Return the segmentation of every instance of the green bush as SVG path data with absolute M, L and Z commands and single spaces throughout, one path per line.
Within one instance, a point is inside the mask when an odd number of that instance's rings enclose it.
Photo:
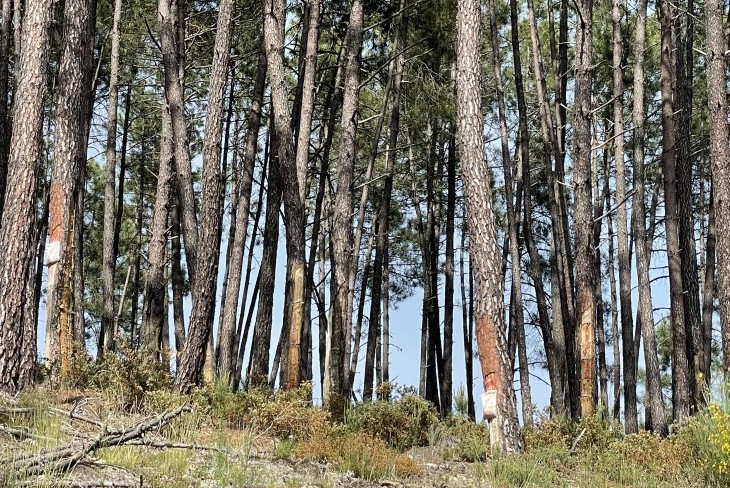
M 110 353 L 106 354 L 90 368 L 90 385 L 105 392 L 110 400 L 126 411 L 139 411 L 143 409 L 147 395 L 152 392 L 170 389 L 172 378 L 165 367 L 148 354 L 141 351 L 120 350 L 117 354 Z
M 690 419 L 689 423 L 678 433 L 678 437 L 685 439 L 692 449 L 699 468 L 707 484 L 713 486 L 730 486 L 730 401 L 726 400 L 718 403 L 712 403 L 706 408 Z
M 387 443 L 394 448 L 402 451 L 412 447 L 429 445 L 429 433 L 438 422 L 438 415 L 433 404 L 414 394 L 408 393 L 393 402 L 379 401 L 360 404 L 353 407 L 346 413 L 346 424 L 350 430 L 366 432 Z
M 306 383 L 295 389 L 290 390 L 274 391 L 267 387 L 255 387 L 243 392 L 233 393 L 223 381 L 199 391 L 198 398 L 209 405 L 215 415 L 224 420 L 232 428 L 249 428 L 280 439 L 311 437 L 315 431 L 329 428 L 329 414 L 326 410 L 311 407 L 309 399 L 311 395 L 311 383 Z
M 490 451 L 490 445 L 489 428 L 487 424 L 483 423 L 474 423 L 463 417 L 456 416 L 447 418 L 442 425 L 439 434 L 442 443 L 446 445 L 442 452 L 443 456 L 446 458 L 456 459 L 468 462 L 477 462 L 486 461 Z
M 324 431 L 320 431 L 309 439 L 296 444 L 292 454 L 296 458 L 328 462 L 333 463 L 340 471 L 350 471 L 360 478 L 368 480 L 393 477 L 407 477 L 420 473 L 421 469 L 414 461 L 407 456 L 398 452 L 382 440 L 364 432 L 354 432 L 341 428 Z

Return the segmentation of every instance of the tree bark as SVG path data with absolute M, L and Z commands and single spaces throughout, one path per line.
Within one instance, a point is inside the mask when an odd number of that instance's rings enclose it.
M 495 15 L 491 15 L 490 20 L 490 33 L 497 98 L 502 162 L 505 184 L 505 195 L 508 225 L 509 250 L 511 265 L 511 285 L 514 302 L 510 304 L 512 310 L 511 317 L 516 334 L 516 338 L 519 360 L 520 389 L 523 419 L 524 425 L 531 425 L 533 409 L 529 378 L 529 368 L 527 360 L 524 317 L 523 313 L 524 307 L 522 293 L 521 272 L 522 268 L 518 237 L 519 229 L 519 211 L 515 211 L 515 205 L 519 206 L 519 202 L 515 203 L 514 190 L 514 178 L 512 173 L 505 102 L 504 90 L 501 73 L 502 63 Z M 494 11 L 494 1 L 489 0 L 489 10 Z
M 115 189 L 117 150 L 118 99 L 120 55 L 120 27 L 122 7 L 122 0 L 114 0 L 114 6 L 111 33 L 111 50 L 108 107 L 107 134 L 105 155 L 106 163 L 105 169 L 106 173 L 104 200 L 103 256 L 102 267 L 102 308 L 99 352 L 100 356 L 106 351 L 113 352 L 116 331 L 114 329 L 114 277 L 116 265 L 116 256 L 114 252 L 115 210 Z
M 356 272 L 352 268 L 352 210 L 355 151 L 355 136 L 357 125 L 357 111 L 359 96 L 359 88 L 360 54 L 363 36 L 363 0 L 352 0 L 350 16 L 345 42 L 345 60 L 343 106 L 341 120 L 341 142 L 339 152 L 339 165 L 336 176 L 336 191 L 333 210 L 332 240 L 334 252 L 332 259 L 332 302 L 333 310 L 332 317 L 331 358 L 329 366 L 329 388 L 326 394 L 325 401 L 332 399 L 332 395 L 345 395 L 347 371 L 347 346 L 346 337 L 352 321 L 349 312 L 349 298 L 352 291 L 349 286 L 351 273 Z M 359 242 L 354 245 L 359 247 Z
M 171 117 L 175 147 L 174 154 L 175 171 L 176 175 L 175 188 L 177 192 L 181 218 L 182 235 L 184 242 L 188 273 L 192 287 L 195 281 L 198 240 L 198 223 L 195 208 L 195 197 L 193 189 L 192 172 L 189 150 L 189 143 L 182 75 L 184 71 L 184 53 L 185 49 L 184 38 L 181 34 L 181 22 L 183 7 L 178 0 L 158 0 L 158 12 L 159 34 L 164 72 L 164 91 Z
M 0 21 L 0 216 L 2 216 L 4 199 L 6 188 L 6 179 L 8 167 L 9 146 L 11 129 L 9 116 L 10 112 L 9 98 L 10 92 L 9 74 L 10 54 L 10 44 L 12 33 L 12 0 L 3 0 Z
M 38 168 L 41 152 L 41 136 L 49 47 L 49 33 L 52 17 L 52 5 L 42 0 L 27 0 L 22 28 L 24 40 L 18 56 L 16 89 L 14 97 L 13 124 L 8 165 L 8 180 L 16 182 L 8 188 L 5 197 L 5 209 L 0 220 L 0 247 L 6 254 L 6 259 L 0 260 L 0 275 L 3 279 L 0 283 L 0 389 L 6 392 L 13 393 L 32 381 L 32 366 L 29 371 L 26 364 L 22 364 L 23 351 L 36 345 L 27 343 L 28 339 L 35 336 L 34 325 L 34 309 L 35 305 L 33 280 L 36 254 L 35 238 L 36 208 L 35 204 Z
M 613 109 L 613 144 L 616 172 L 617 231 L 620 309 L 624 379 L 624 422 L 626 433 L 636 433 L 638 429 L 635 359 L 633 355 L 633 315 L 631 297 L 631 266 L 628 241 L 628 231 L 626 202 L 627 198 L 624 152 L 623 98 L 623 74 L 622 59 L 623 47 L 621 27 L 622 5 L 621 0 L 614 0 L 612 9 L 613 29 L 613 94 L 614 98 Z
M 247 384 L 265 384 L 269 373 L 269 353 L 271 344 L 272 316 L 275 282 L 276 262 L 279 234 L 279 214 L 281 202 L 281 179 L 276 146 L 278 141 L 272 141 L 269 160 L 266 214 L 263 238 L 263 254 L 258 278 L 259 284 L 259 299 L 249 362 Z
M 250 209 L 251 196 L 257 148 L 257 144 L 261 122 L 261 109 L 263 102 L 266 74 L 266 59 L 264 55 L 260 54 L 254 81 L 253 97 L 248 119 L 240 194 L 235 196 L 237 212 L 236 218 L 237 222 L 233 240 L 230 244 L 231 248 L 231 256 L 229 262 L 230 274 L 224 297 L 223 314 L 220 326 L 221 330 L 220 353 L 218 368 L 220 375 L 228 375 L 228 382 L 233 383 L 235 376 L 234 368 L 236 356 L 235 351 L 238 341 L 236 335 L 236 314 L 238 307 L 243 261 Z M 244 294 L 243 301 L 247 298 Z
M 182 249 L 181 240 L 180 208 L 174 183 L 172 189 L 175 199 L 171 209 L 171 227 L 170 231 L 171 235 L 170 243 L 171 251 L 171 283 L 173 302 L 173 317 L 175 336 L 176 362 L 181 359 L 185 344 L 186 334 L 184 314 L 183 310 L 184 290 L 184 274 L 182 268 L 181 247 Z
M 673 349 L 672 363 L 673 416 L 675 421 L 683 421 L 689 414 L 689 367 L 686 352 L 686 341 L 682 276 L 679 249 L 677 196 L 676 185 L 676 126 L 674 96 L 675 88 L 674 36 L 673 35 L 674 11 L 666 0 L 660 0 L 658 13 L 661 26 L 661 83 L 662 105 L 662 157 L 665 209 L 665 220 L 670 289 L 671 316 Z
M 222 224 L 221 171 L 220 163 L 225 91 L 229 66 L 235 4 L 233 0 L 222 0 L 219 6 L 217 25 L 210 81 L 205 133 L 203 140 L 201 214 L 202 225 L 200 229 L 199 246 L 192 292 L 193 300 L 187 344 L 175 380 L 175 389 L 181 392 L 188 392 L 198 381 L 202 371 L 206 344 L 212 329 L 215 306 L 220 244 L 220 229 Z
M 695 231 L 693 193 L 692 142 L 692 132 L 694 61 L 694 0 L 688 0 L 686 5 L 687 11 L 681 13 L 677 22 L 679 26 L 677 30 L 676 59 L 677 65 L 676 70 L 677 88 L 676 92 L 677 128 L 676 154 L 677 166 L 676 172 L 679 231 L 679 248 L 682 278 L 687 352 L 690 380 L 690 408 L 695 412 L 703 394 L 702 384 L 697 375 L 702 369 L 704 350 L 702 343 L 703 337 L 701 326 L 701 310 L 699 298 L 699 280 L 696 243 L 694 235 Z
M 716 228 L 720 231 L 716 233 L 717 259 L 717 289 L 718 293 L 723 355 L 723 363 L 726 379 L 730 373 L 730 236 L 726 231 L 730 226 L 730 145 L 728 141 L 726 86 L 727 80 L 725 54 L 727 43 L 723 26 L 723 4 L 717 0 L 709 0 L 705 3 L 706 13 L 707 43 L 707 59 L 708 106 L 710 117 L 710 151 L 712 162 L 713 190 L 713 203 Z
M 653 309 L 649 271 L 651 242 L 653 241 L 653 235 L 647 237 L 645 205 L 644 126 L 645 120 L 644 67 L 647 0 L 639 0 L 636 12 L 637 16 L 633 76 L 634 74 L 632 119 L 633 123 L 633 186 L 637 191 L 633 199 L 632 212 L 632 226 L 636 247 L 636 265 L 639 293 L 639 308 L 640 319 L 636 324 L 642 323 L 642 339 L 644 343 L 644 353 L 647 382 L 647 407 L 652 421 L 651 425 L 646 425 L 647 429 L 653 430 L 661 435 L 666 435 L 668 431 L 665 416 L 661 389 L 660 376 L 653 316 Z
M 167 109 L 162 107 L 162 131 L 160 141 L 160 158 L 157 179 L 157 186 L 156 195 L 152 218 L 152 225 L 148 247 L 148 267 L 145 285 L 142 329 L 141 330 L 141 345 L 159 361 L 162 359 L 160 346 L 163 330 L 167 324 L 166 305 L 168 300 L 167 281 L 165 276 L 168 218 L 170 202 L 171 181 L 173 177 L 173 157 L 174 147 L 170 115 Z
M 46 320 L 46 357 L 60 368 L 61 377 L 65 377 L 70 370 L 73 338 L 73 287 L 74 265 L 80 265 L 73 260 L 76 194 L 83 185 L 82 176 L 85 172 L 81 165 L 86 161 L 87 122 L 83 118 L 92 115 L 87 111 L 88 100 L 92 95 L 92 76 L 88 73 L 93 66 L 92 55 L 95 26 L 91 21 L 95 18 L 96 2 L 87 0 L 66 2 L 64 14 L 63 43 L 58 75 L 57 94 L 55 115 L 54 154 L 50 192 L 49 215 L 49 245 Z
M 285 23 L 284 4 L 283 0 L 264 0 L 264 36 L 270 83 L 274 125 L 276 134 L 285 213 L 284 217 L 286 232 L 287 264 L 287 282 L 291 283 L 285 296 L 285 316 L 288 322 L 283 325 L 291 330 L 287 351 L 288 375 L 285 387 L 296 387 L 299 381 L 300 343 L 304 304 L 305 256 L 305 214 L 304 203 L 301 199 L 296 166 L 291 125 L 291 114 L 288 107 L 288 99 L 285 77 L 283 32 Z
M 574 132 L 574 175 L 573 179 L 575 204 L 574 219 L 576 255 L 575 263 L 576 271 L 576 288 L 577 304 L 575 320 L 577 326 L 576 337 L 580 356 L 580 415 L 585 418 L 592 416 L 595 408 L 594 390 L 595 372 L 594 352 L 595 314 L 594 277 L 592 240 L 593 230 L 593 215 L 591 193 L 591 92 L 593 52 L 592 35 L 593 0 L 579 0 L 577 4 L 578 18 L 576 28 L 576 63 L 573 128 Z
M 496 398 L 496 409 L 488 415 L 490 423 L 491 443 L 504 452 L 520 452 L 523 446 L 518 423 L 506 339 L 504 332 L 503 297 L 495 219 L 492 208 L 490 181 L 485 159 L 481 102 L 480 63 L 480 3 L 475 0 L 459 1 L 457 12 L 457 50 L 456 73 L 458 128 L 466 209 L 472 246 L 471 251 L 476 296 L 475 311 L 477 334 L 485 391 Z

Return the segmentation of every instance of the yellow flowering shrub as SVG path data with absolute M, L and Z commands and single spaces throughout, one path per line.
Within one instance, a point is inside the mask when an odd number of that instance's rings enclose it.
M 692 442 L 695 446 L 698 464 L 705 474 L 707 482 L 715 486 L 730 486 L 730 404 L 711 403 L 707 408 L 696 416 L 688 427 L 692 435 Z

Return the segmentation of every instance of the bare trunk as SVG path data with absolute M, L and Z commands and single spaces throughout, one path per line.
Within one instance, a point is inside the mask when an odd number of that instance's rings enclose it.
M 176 176 L 175 185 L 180 209 L 182 236 L 184 241 L 186 262 L 192 289 L 195 280 L 198 240 L 198 223 L 195 208 L 195 197 L 193 189 L 192 172 L 189 150 L 188 128 L 185 112 L 185 104 L 183 83 L 185 40 L 181 34 L 183 5 L 177 0 L 158 0 L 158 11 L 159 35 L 165 79 L 164 91 L 171 118 L 173 131 L 175 172 Z
M 625 204 L 627 197 L 624 153 L 623 96 L 623 76 L 622 57 L 623 47 L 621 27 L 622 5 L 620 0 L 614 0 L 612 12 L 613 24 L 613 89 L 614 101 L 613 105 L 614 115 L 613 143 L 616 168 L 616 182 L 617 222 L 618 258 L 621 329 L 624 377 L 624 425 L 627 433 L 636 433 L 638 429 L 638 421 L 636 391 L 636 377 L 633 341 L 633 315 L 631 297 L 631 264 L 628 240 L 627 210 Z
M 331 400 L 333 395 L 342 395 L 346 393 L 347 359 L 348 345 L 346 339 L 352 320 L 349 304 L 352 291 L 350 287 L 353 257 L 352 242 L 352 222 L 354 165 L 355 157 L 355 139 L 357 124 L 357 110 L 359 98 L 359 83 L 360 59 L 363 35 L 363 0 L 352 0 L 349 23 L 345 43 L 345 61 L 343 103 L 341 122 L 342 131 L 339 153 L 339 164 L 336 177 L 336 191 L 333 209 L 332 241 L 334 250 L 332 258 L 333 277 L 332 282 L 333 294 L 332 298 L 333 310 L 332 317 L 331 358 L 329 366 L 329 391 L 325 392 L 325 401 Z M 360 244 L 355 242 L 356 248 Z
M 662 104 L 662 156 L 665 210 L 665 220 L 670 289 L 671 316 L 673 349 L 672 365 L 673 416 L 675 421 L 683 421 L 689 414 L 689 370 L 686 346 L 683 288 L 679 250 L 677 194 L 676 185 L 676 127 L 674 97 L 675 85 L 673 19 L 675 13 L 666 0 L 660 0 L 658 13 L 661 26 L 661 82 Z
M 303 322 L 305 266 L 305 214 L 304 203 L 301 199 L 297 173 L 291 125 L 291 114 L 288 107 L 288 97 L 286 89 L 284 58 L 284 2 L 280 0 L 264 0 L 264 39 L 270 80 L 274 127 L 276 132 L 280 171 L 282 179 L 286 235 L 287 261 L 287 282 L 292 285 L 287 287 L 285 298 L 285 316 L 287 320 L 284 328 L 290 329 L 289 340 L 286 350 L 287 362 L 289 366 L 286 387 L 295 387 L 299 381 L 300 346 L 301 332 Z
M 220 323 L 220 353 L 218 365 L 219 374 L 228 376 L 228 381 L 233 383 L 235 377 L 234 370 L 236 355 L 236 346 L 238 342 L 236 334 L 236 320 L 242 273 L 243 258 L 250 211 L 251 196 L 256 157 L 258 137 L 261 123 L 261 110 L 264 94 L 266 71 L 266 56 L 260 55 L 254 83 L 254 92 L 248 119 L 248 131 L 246 136 L 242 178 L 240 194 L 234 195 L 237 212 L 236 219 L 237 223 L 233 238 L 229 245 L 231 249 L 229 264 L 230 273 L 224 297 L 222 319 Z M 247 298 L 244 294 L 243 301 Z
M 23 349 L 34 346 L 26 342 L 35 336 L 35 330 L 31 330 L 35 323 L 34 275 L 36 251 L 35 240 L 36 205 L 27 205 L 27 201 L 35 201 L 37 184 L 38 164 L 41 152 L 41 134 L 43 118 L 43 105 L 46 92 L 46 74 L 48 55 L 49 31 L 52 19 L 52 5 L 42 0 L 27 0 L 22 29 L 25 41 L 20 51 L 17 67 L 17 81 L 13 114 L 13 131 L 10 143 L 10 156 L 8 164 L 8 180 L 17 182 L 8 188 L 5 197 L 5 207 L 0 224 L 0 249 L 4 250 L 7 258 L 0 261 L 0 273 L 4 278 L 0 284 L 0 389 L 11 393 L 28 384 L 30 371 L 22 365 Z
M 687 11 L 681 13 L 678 22 L 676 51 L 676 70 L 677 88 L 676 92 L 677 128 L 676 154 L 677 166 L 676 173 L 679 234 L 679 248 L 683 289 L 686 343 L 690 383 L 690 408 L 695 412 L 703 394 L 702 382 L 697 375 L 701 370 L 704 359 L 703 336 L 701 326 L 701 310 L 699 298 L 699 280 L 695 234 L 694 206 L 692 194 L 693 190 L 692 143 L 693 86 L 694 56 L 693 46 L 694 34 L 694 0 L 688 0 L 686 5 Z
M 87 115 L 88 98 L 92 96 L 92 78 L 89 72 L 92 67 L 92 51 L 95 28 L 91 20 L 95 18 L 96 3 L 92 1 L 82 0 L 66 2 L 64 16 L 64 40 L 59 68 L 55 117 L 54 154 L 50 192 L 49 213 L 48 273 L 46 319 L 47 342 L 46 357 L 60 369 L 61 376 L 65 377 L 70 370 L 73 338 L 73 287 L 74 265 L 73 252 L 75 236 L 75 219 L 76 194 L 83 185 L 82 176 L 85 172 L 81 163 L 85 161 L 87 135 L 85 129 L 88 125 L 84 119 Z
M 504 90 L 501 73 L 502 63 L 495 15 L 491 15 L 490 20 L 490 35 L 493 58 L 493 65 L 496 84 L 502 160 L 502 164 L 505 182 L 505 196 L 507 212 L 510 262 L 511 260 L 511 285 L 514 302 L 510 302 L 512 324 L 516 333 L 516 339 L 519 358 L 520 390 L 524 425 L 531 425 L 533 409 L 529 379 L 529 368 L 527 360 L 521 277 L 521 256 L 518 239 L 519 225 L 519 211 L 515 211 L 515 205 L 519 206 L 519 202 L 515 203 L 514 190 L 514 178 L 512 173 L 504 95 Z M 489 0 L 489 9 L 494 11 L 494 0 Z
M 458 127 L 466 209 L 468 216 L 476 297 L 475 310 L 479 356 L 482 367 L 485 394 L 494 398 L 494 410 L 485 412 L 490 424 L 491 444 L 504 452 L 520 452 L 523 446 L 518 423 L 506 339 L 504 335 L 503 297 L 495 219 L 492 208 L 490 182 L 485 159 L 482 128 L 481 87 L 479 72 L 480 60 L 480 6 L 478 0 L 459 1 L 457 13 L 457 99 Z
M 579 16 L 576 27 L 576 62 L 574 114 L 574 149 L 573 153 L 574 167 L 573 179 L 575 206 L 574 217 L 576 256 L 575 262 L 577 306 L 575 320 L 577 327 L 575 340 L 579 350 L 580 392 L 580 415 L 585 418 L 593 415 L 595 406 L 594 382 L 595 378 L 594 345 L 595 321 L 595 298 L 594 293 L 595 283 L 592 242 L 593 228 L 593 215 L 591 193 L 591 88 L 593 63 L 592 29 L 593 0 L 578 0 L 577 5 Z
M 230 56 L 235 4 L 233 0 L 222 0 L 219 6 L 216 35 L 211 70 L 205 132 L 202 153 L 202 168 L 201 225 L 198 253 L 192 291 L 193 299 L 189 330 L 188 340 L 175 381 L 175 387 L 178 391 L 187 392 L 198 382 L 203 366 L 204 354 L 207 340 L 211 335 L 215 307 L 220 245 L 220 230 L 222 223 L 221 172 L 221 142 L 223 127 L 224 100 Z
M 143 317 L 140 342 L 143 347 L 158 360 L 162 359 L 160 346 L 163 330 L 167 324 L 166 305 L 168 300 L 167 281 L 165 276 L 168 220 L 173 160 L 173 145 L 171 121 L 169 111 L 163 106 L 162 121 L 162 130 L 160 142 L 160 158 L 157 179 L 157 188 L 148 248 L 148 267 L 144 294 L 145 304 L 143 310 Z
M 269 373 L 269 352 L 271 344 L 272 316 L 275 284 L 276 262 L 279 234 L 279 214 L 281 202 L 281 182 L 279 172 L 279 163 L 275 148 L 277 144 L 272 141 L 269 162 L 268 182 L 265 224 L 263 238 L 263 254 L 258 278 L 259 284 L 259 295 L 258 308 L 251 348 L 251 353 L 249 362 L 247 384 L 265 384 Z
M 725 86 L 727 82 L 725 53 L 727 43 L 722 22 L 723 4 L 717 0 L 708 0 L 706 4 L 708 105 L 710 116 L 710 137 L 713 183 L 713 206 L 716 228 L 721 231 L 716 233 L 717 257 L 717 283 L 723 354 L 723 363 L 726 379 L 730 374 L 730 236 L 725 231 L 730 228 L 730 154 L 728 139 L 727 117 L 728 111 Z M 710 262 L 708 241 L 708 268 Z M 710 343 L 706 336 L 705 341 Z
M 8 168 L 9 145 L 11 129 L 9 116 L 10 112 L 9 98 L 10 92 L 9 74 L 10 54 L 10 44 L 12 33 L 12 0 L 3 0 L 0 22 L 0 216 L 2 216 L 4 199 L 6 188 L 6 179 Z
M 176 193 L 172 188 L 175 195 L 175 203 L 171 211 L 171 283 L 173 299 L 173 318 L 175 334 L 176 362 L 181 359 L 185 344 L 186 334 L 185 323 L 183 309 L 183 302 L 184 274 L 182 269 L 181 256 L 181 239 L 180 208 Z

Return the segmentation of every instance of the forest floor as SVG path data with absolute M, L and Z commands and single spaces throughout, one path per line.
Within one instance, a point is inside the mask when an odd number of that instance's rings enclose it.
M 406 395 L 389 402 L 375 402 L 354 408 L 337 422 L 328 411 L 307 405 L 308 390 L 291 393 L 267 393 L 262 390 L 237 394 L 218 387 L 210 387 L 183 398 L 162 390 L 134 395 L 132 390 L 51 388 L 46 384 L 13 398 L 0 396 L 0 486 L 83 487 L 101 486 L 134 487 L 417 487 L 452 488 L 529 486 L 600 487 L 648 486 L 681 488 L 711 484 L 698 468 L 696 457 L 679 436 L 664 441 L 648 433 L 624 437 L 598 419 L 578 425 L 550 421 L 526 434 L 529 449 L 522 456 L 492 456 L 483 446 L 488 445 L 485 428 L 462 419 L 439 420 L 421 398 Z

